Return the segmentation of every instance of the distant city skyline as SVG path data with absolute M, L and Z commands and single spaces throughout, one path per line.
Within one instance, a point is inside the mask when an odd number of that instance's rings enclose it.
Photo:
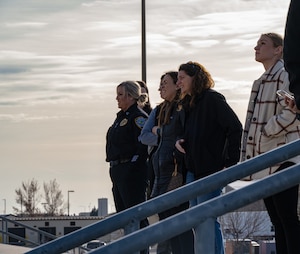
M 114 211 L 108 165 L 105 161 L 105 141 L 106 131 L 112 123 L 118 110 L 115 98 L 115 86 L 124 80 L 141 80 L 141 1 L 97 0 L 62 0 L 58 2 L 33 0 L 1 0 L 0 5 L 0 167 L 1 172 L 0 197 L 0 212 L 13 213 L 12 207 L 17 205 L 15 201 L 15 191 L 21 184 L 33 178 L 41 183 L 56 179 L 62 190 L 66 203 L 69 190 L 75 190 L 70 195 L 70 214 L 85 212 L 97 206 L 98 198 L 108 198 L 108 212 Z M 147 78 L 152 106 L 160 102 L 158 87 L 161 74 L 166 71 L 176 70 L 181 63 L 191 60 L 200 62 L 210 71 L 216 83 L 215 89 L 224 94 L 242 122 L 244 121 L 249 94 L 253 80 L 258 78 L 264 71 L 261 64 L 255 62 L 253 49 L 261 33 L 271 32 L 283 33 L 289 1 L 283 0 L 228 0 L 224 1 L 212 0 L 164 1 L 152 0 L 146 2 Z

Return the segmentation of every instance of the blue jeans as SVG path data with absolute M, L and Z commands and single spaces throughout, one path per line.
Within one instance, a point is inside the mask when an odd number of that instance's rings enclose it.
M 220 223 L 215 218 L 215 254 L 224 254 L 224 251 L 223 238 Z M 190 207 L 192 207 L 204 202 L 208 200 L 221 195 L 221 189 L 218 189 L 212 192 L 208 193 L 207 193 L 197 197 L 196 199 L 190 200 Z M 195 181 L 195 177 L 193 173 L 189 171 L 187 173 L 186 179 L 186 183 L 190 183 L 194 181 Z M 202 240 L 205 242 L 205 239 Z

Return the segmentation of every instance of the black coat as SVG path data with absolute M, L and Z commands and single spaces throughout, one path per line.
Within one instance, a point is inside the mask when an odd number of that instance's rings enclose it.
M 196 178 L 200 178 L 221 170 L 225 167 L 231 166 L 235 164 L 239 161 L 242 130 L 242 125 L 237 116 L 227 103 L 223 95 L 213 90 L 210 89 L 205 91 L 195 99 L 195 106 L 186 111 L 185 129 L 183 138 L 185 139 L 184 147 L 186 152 L 185 160 L 187 169 L 195 174 Z
M 134 156 L 138 158 L 137 160 L 145 161 L 148 155 L 147 152 L 147 146 L 143 145 L 138 139 L 141 131 L 147 118 L 147 114 L 136 105 L 138 104 L 134 104 L 125 112 L 121 110 L 117 113 L 117 117 L 112 125 L 109 129 L 107 133 L 106 140 L 107 140 L 106 147 L 106 160 L 107 162 L 111 161 L 128 159 L 132 159 Z
M 300 42 L 300 0 L 291 0 L 286 24 L 284 42 L 284 46 L 283 50 L 284 52 L 283 56 L 285 64 L 286 69 L 289 74 L 290 83 L 289 90 L 295 94 L 296 103 L 298 108 L 300 109 L 300 46 L 299 48 Z

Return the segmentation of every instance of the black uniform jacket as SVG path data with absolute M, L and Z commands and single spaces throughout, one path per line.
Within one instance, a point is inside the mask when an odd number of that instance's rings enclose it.
M 106 150 L 106 161 L 127 160 L 137 161 L 138 160 L 145 160 L 147 157 L 147 146 L 142 144 L 138 140 L 138 138 L 146 120 L 147 120 L 147 114 L 143 110 L 139 108 L 137 104 L 134 104 L 125 112 L 121 110 L 117 113 L 117 117 L 112 126 L 108 130 L 106 138 L 107 139 Z

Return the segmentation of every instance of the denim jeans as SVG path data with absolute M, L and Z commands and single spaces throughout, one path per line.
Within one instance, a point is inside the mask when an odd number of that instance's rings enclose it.
M 215 218 L 215 254 L 224 254 L 224 251 L 223 238 L 220 223 Z M 218 196 L 221 195 L 221 189 L 218 189 L 212 192 L 208 193 L 207 193 L 197 197 L 196 199 L 190 200 L 190 207 L 192 207 L 204 202 L 208 200 Z M 186 183 L 190 183 L 194 181 L 195 181 L 195 177 L 193 173 L 189 171 L 187 172 Z M 207 240 L 205 239 L 200 240 L 204 242 Z

